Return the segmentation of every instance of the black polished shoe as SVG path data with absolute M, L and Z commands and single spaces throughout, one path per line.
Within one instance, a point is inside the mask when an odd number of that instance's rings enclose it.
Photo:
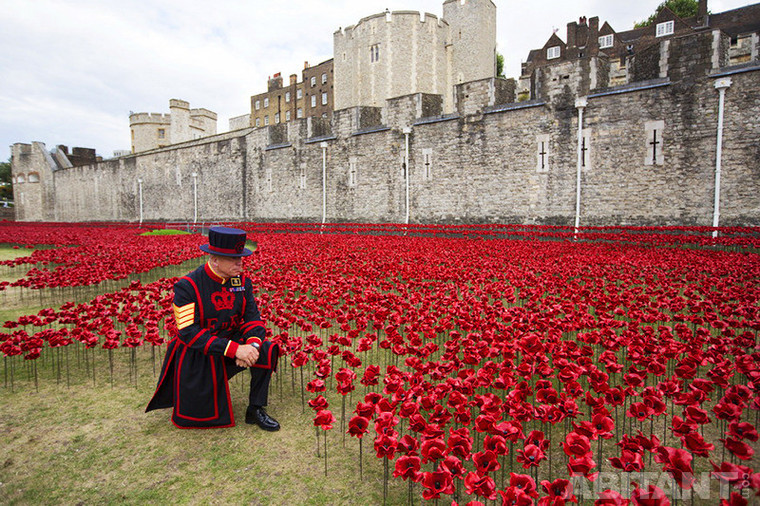
M 280 424 L 273 418 L 269 415 L 267 413 L 263 407 L 254 407 L 248 409 L 246 412 L 245 422 L 248 424 L 253 424 L 257 425 L 262 429 L 268 431 L 278 431 L 280 428 Z

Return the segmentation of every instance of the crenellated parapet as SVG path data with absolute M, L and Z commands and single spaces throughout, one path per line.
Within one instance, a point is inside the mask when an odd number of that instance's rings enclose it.
M 363 18 L 357 24 L 337 30 L 334 34 L 335 110 L 357 106 L 382 107 L 387 99 L 421 93 L 443 96 L 444 111 L 452 112 L 454 108 L 453 85 L 495 76 L 495 6 L 491 0 L 447 0 L 443 5 L 444 17 L 439 18 L 432 14 L 413 11 L 388 11 Z
M 130 127 L 132 143 L 132 153 L 141 152 L 164 147 L 169 145 L 216 134 L 217 113 L 204 108 L 190 109 L 189 102 L 178 99 L 170 99 L 169 104 L 171 112 L 167 114 L 155 113 L 131 113 L 130 118 Z

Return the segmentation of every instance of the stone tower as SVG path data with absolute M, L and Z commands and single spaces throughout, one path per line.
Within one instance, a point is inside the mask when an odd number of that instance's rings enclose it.
M 444 17 L 438 18 L 432 14 L 413 11 L 388 11 L 363 18 L 356 24 L 334 32 L 334 90 L 335 110 L 359 106 L 372 107 L 384 107 L 387 99 L 418 93 L 442 95 L 444 112 L 453 112 L 453 87 L 457 84 L 495 76 L 496 8 L 491 0 L 447 0 L 443 5 Z
M 494 77 L 496 73 L 496 7 L 491 0 L 446 0 L 443 5 L 443 17 L 448 23 L 450 31 L 452 77 L 455 84 Z

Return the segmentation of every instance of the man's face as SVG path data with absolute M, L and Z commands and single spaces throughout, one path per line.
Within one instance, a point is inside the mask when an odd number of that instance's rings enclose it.
M 242 273 L 243 265 L 243 257 L 212 256 L 211 259 L 211 265 L 216 273 L 225 278 L 235 277 Z

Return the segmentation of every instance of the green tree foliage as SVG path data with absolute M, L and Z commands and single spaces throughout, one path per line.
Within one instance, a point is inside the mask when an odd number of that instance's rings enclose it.
M 11 182 L 11 165 L 10 161 L 6 162 L 0 162 L 0 200 L 13 200 L 13 192 Z
M 666 0 L 659 5 L 651 16 L 646 20 L 635 23 L 634 28 L 639 28 L 652 25 L 659 14 L 666 6 L 680 18 L 686 18 L 698 15 L 698 0 Z
M 504 75 L 504 57 L 501 53 L 497 52 L 496 53 L 496 77 L 502 78 L 506 77 Z

